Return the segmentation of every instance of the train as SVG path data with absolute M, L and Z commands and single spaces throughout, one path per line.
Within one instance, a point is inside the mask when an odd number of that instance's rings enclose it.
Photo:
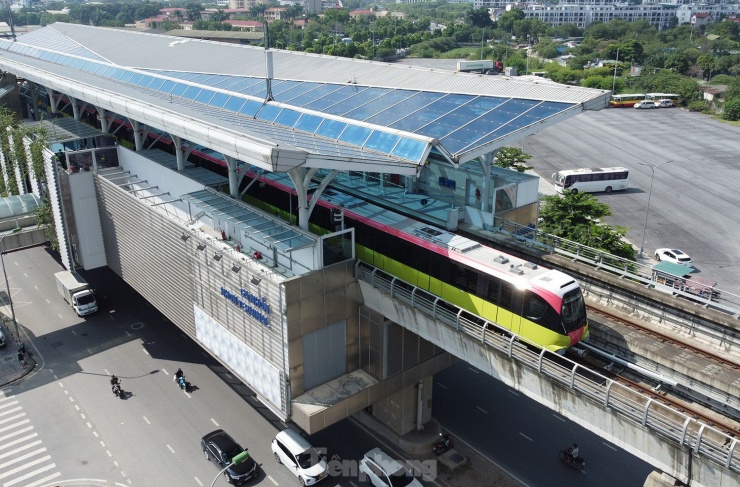
M 309 228 L 320 235 L 338 230 L 337 216 L 341 212 L 344 228 L 355 227 L 355 257 L 475 315 L 509 330 L 523 339 L 524 343 L 562 354 L 569 348 L 588 338 L 589 331 L 584 298 L 579 284 L 574 278 L 558 270 L 550 269 L 508 254 L 465 237 L 398 213 L 337 189 L 330 187 L 324 190 L 310 217 Z M 248 172 L 246 176 L 259 179 L 259 184 L 252 184 L 244 197 L 248 203 L 293 222 L 296 216 L 290 213 L 297 207 L 297 196 L 286 175 L 272 174 L 257 174 Z

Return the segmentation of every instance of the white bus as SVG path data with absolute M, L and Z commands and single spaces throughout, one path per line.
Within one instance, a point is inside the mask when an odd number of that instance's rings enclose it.
M 560 171 L 552 175 L 557 189 L 562 190 L 569 191 L 574 194 L 581 192 L 610 192 L 614 190 L 623 190 L 627 188 L 629 184 L 629 170 L 623 167 L 613 167 L 609 168 L 591 168 Z

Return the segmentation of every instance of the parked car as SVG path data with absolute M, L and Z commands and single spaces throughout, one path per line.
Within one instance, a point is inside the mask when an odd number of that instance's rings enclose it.
M 659 108 L 666 108 L 675 106 L 673 101 L 669 99 L 661 99 L 656 102 L 656 106 Z
M 660 248 L 662 249 L 656 249 L 655 254 L 656 260 L 661 261 L 665 261 L 683 265 L 691 267 L 693 266 L 690 256 L 678 249 Z
M 220 470 L 226 467 L 230 464 L 233 458 L 245 451 L 232 437 L 220 428 L 204 436 L 201 441 L 201 447 L 207 459 L 214 462 Z M 251 456 L 244 461 L 238 464 L 229 466 L 224 472 L 224 476 L 228 482 L 234 485 L 241 485 L 253 478 L 257 475 L 257 464 Z
M 634 106 L 635 109 L 648 109 L 657 108 L 657 105 L 651 100 L 645 100 L 637 103 Z
M 379 448 L 375 448 L 365 454 L 360 463 L 359 467 L 360 481 L 368 482 L 377 487 L 423 487 L 421 483 L 399 462 L 389 456 Z
M 3 331 L 1 327 L 0 330 L 0 347 L 2 347 L 6 345 L 6 339 Z
M 326 478 L 328 474 L 328 467 L 324 455 L 319 454 L 306 439 L 302 437 L 299 433 L 291 429 L 287 429 L 278 433 L 272 442 L 271 447 L 275 458 L 277 462 L 285 465 L 291 473 L 297 476 L 301 486 L 311 486 Z

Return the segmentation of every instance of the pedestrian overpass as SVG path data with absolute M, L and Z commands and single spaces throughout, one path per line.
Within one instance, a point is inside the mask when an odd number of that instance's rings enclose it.
M 500 330 L 492 323 L 482 326 L 465 318 L 461 308 L 457 314 L 449 310 L 457 307 L 448 303 L 442 306 L 438 297 L 358 260 L 355 274 L 361 289 L 365 305 L 475 367 L 624 449 L 647 461 L 657 468 L 690 485 L 716 486 L 737 485 L 740 468 L 740 450 L 738 439 L 612 380 L 589 371 L 564 357 L 528 346 L 508 331 Z

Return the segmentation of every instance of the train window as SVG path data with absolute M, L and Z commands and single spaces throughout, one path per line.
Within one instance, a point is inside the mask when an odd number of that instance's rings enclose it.
M 461 289 L 475 293 L 477 289 L 478 273 L 474 271 L 453 263 L 451 266 L 451 280 L 453 285 Z
M 527 319 L 534 321 L 538 321 L 542 319 L 549 308 L 547 302 L 539 296 L 531 292 L 527 292 L 525 299 L 524 314 Z
M 501 282 L 501 290 L 500 295 L 499 306 L 509 310 L 513 310 L 513 286 L 510 284 L 505 282 Z
M 487 298 L 491 303 L 498 304 L 500 285 L 500 279 L 493 277 L 488 277 L 488 283 Z
M 430 270 L 429 266 L 431 260 L 430 251 L 422 247 L 416 247 L 411 254 L 411 267 L 425 274 L 430 274 Z
M 430 252 L 431 256 L 429 266 L 431 276 L 445 283 L 453 283 L 450 276 L 451 272 L 451 262 L 446 258 L 434 252 Z

